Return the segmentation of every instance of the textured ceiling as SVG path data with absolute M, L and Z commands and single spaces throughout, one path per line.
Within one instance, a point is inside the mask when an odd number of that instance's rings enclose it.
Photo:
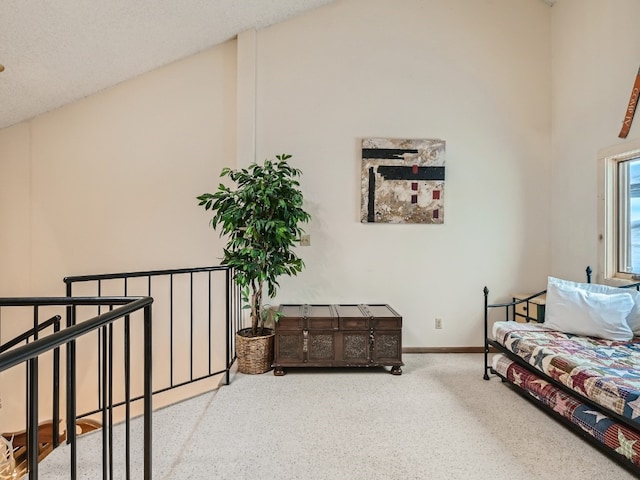
M 334 0 L 37 0 L 0 0 L 0 63 L 6 67 L 0 75 L 0 128 L 4 128 L 94 93 L 176 60 L 183 58 L 235 37 L 238 33 L 252 28 L 260 29 Z

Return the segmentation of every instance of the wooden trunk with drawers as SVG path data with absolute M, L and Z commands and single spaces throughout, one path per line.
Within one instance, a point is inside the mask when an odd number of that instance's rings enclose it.
M 378 304 L 367 305 L 361 304 L 289 304 L 280 306 L 279 310 L 281 315 L 275 326 L 274 363 L 274 375 L 284 375 L 284 367 L 369 367 L 390 366 L 392 374 L 398 375 L 402 374 L 402 317 L 388 305 Z

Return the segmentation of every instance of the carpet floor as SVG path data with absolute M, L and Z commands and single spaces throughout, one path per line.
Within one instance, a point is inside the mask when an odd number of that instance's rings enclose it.
M 250 479 L 254 480 L 399 479 L 573 479 L 624 480 L 634 476 L 522 398 L 495 377 L 488 381 L 482 380 L 483 362 L 481 354 L 405 354 L 402 376 L 393 376 L 383 369 L 290 369 L 284 377 L 276 377 L 271 373 L 255 376 L 235 374 L 229 386 L 154 412 L 153 447 L 154 479 Z M 101 477 L 101 435 L 95 432 L 84 436 L 78 441 L 79 479 L 93 479 Z M 67 446 L 58 449 L 40 464 L 40 479 L 69 478 Z M 115 449 L 114 478 L 125 478 L 123 462 L 119 457 L 124 442 L 119 427 L 114 429 Z M 131 478 L 142 479 L 141 447 L 133 450 Z M 141 445 L 142 431 L 140 420 L 132 422 L 133 445 Z

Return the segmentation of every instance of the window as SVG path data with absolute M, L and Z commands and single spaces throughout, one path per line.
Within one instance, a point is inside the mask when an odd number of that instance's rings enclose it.
M 599 255 L 601 266 L 599 270 L 605 277 L 598 280 L 640 280 L 640 140 L 617 146 L 602 152 L 599 156 L 601 167 L 601 187 L 599 221 L 600 238 Z
M 627 274 L 640 274 L 640 158 L 635 157 L 617 163 L 618 179 L 618 233 L 618 271 Z

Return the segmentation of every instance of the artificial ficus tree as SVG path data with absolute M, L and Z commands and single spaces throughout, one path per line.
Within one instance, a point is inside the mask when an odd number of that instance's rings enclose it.
M 277 280 L 281 275 L 294 276 L 304 268 L 304 261 L 297 256 L 294 247 L 304 232 L 300 225 L 310 220 L 310 215 L 303 209 L 303 196 L 297 178 L 301 176 L 301 171 L 287 164 L 292 155 L 276 155 L 275 160 L 266 159 L 262 164 L 253 163 L 247 168 L 237 169 L 223 168 L 220 177 L 229 177 L 235 184 L 234 189 L 221 183 L 215 193 L 205 193 L 197 197 L 200 206 L 213 212 L 211 226 L 215 229 L 220 228 L 219 234 L 228 238 L 224 251 L 222 263 L 233 268 L 235 282 L 242 288 L 244 302 L 251 310 L 251 336 L 261 335 L 268 312 L 263 302 L 264 287 L 270 297 L 275 297 L 279 284 Z

